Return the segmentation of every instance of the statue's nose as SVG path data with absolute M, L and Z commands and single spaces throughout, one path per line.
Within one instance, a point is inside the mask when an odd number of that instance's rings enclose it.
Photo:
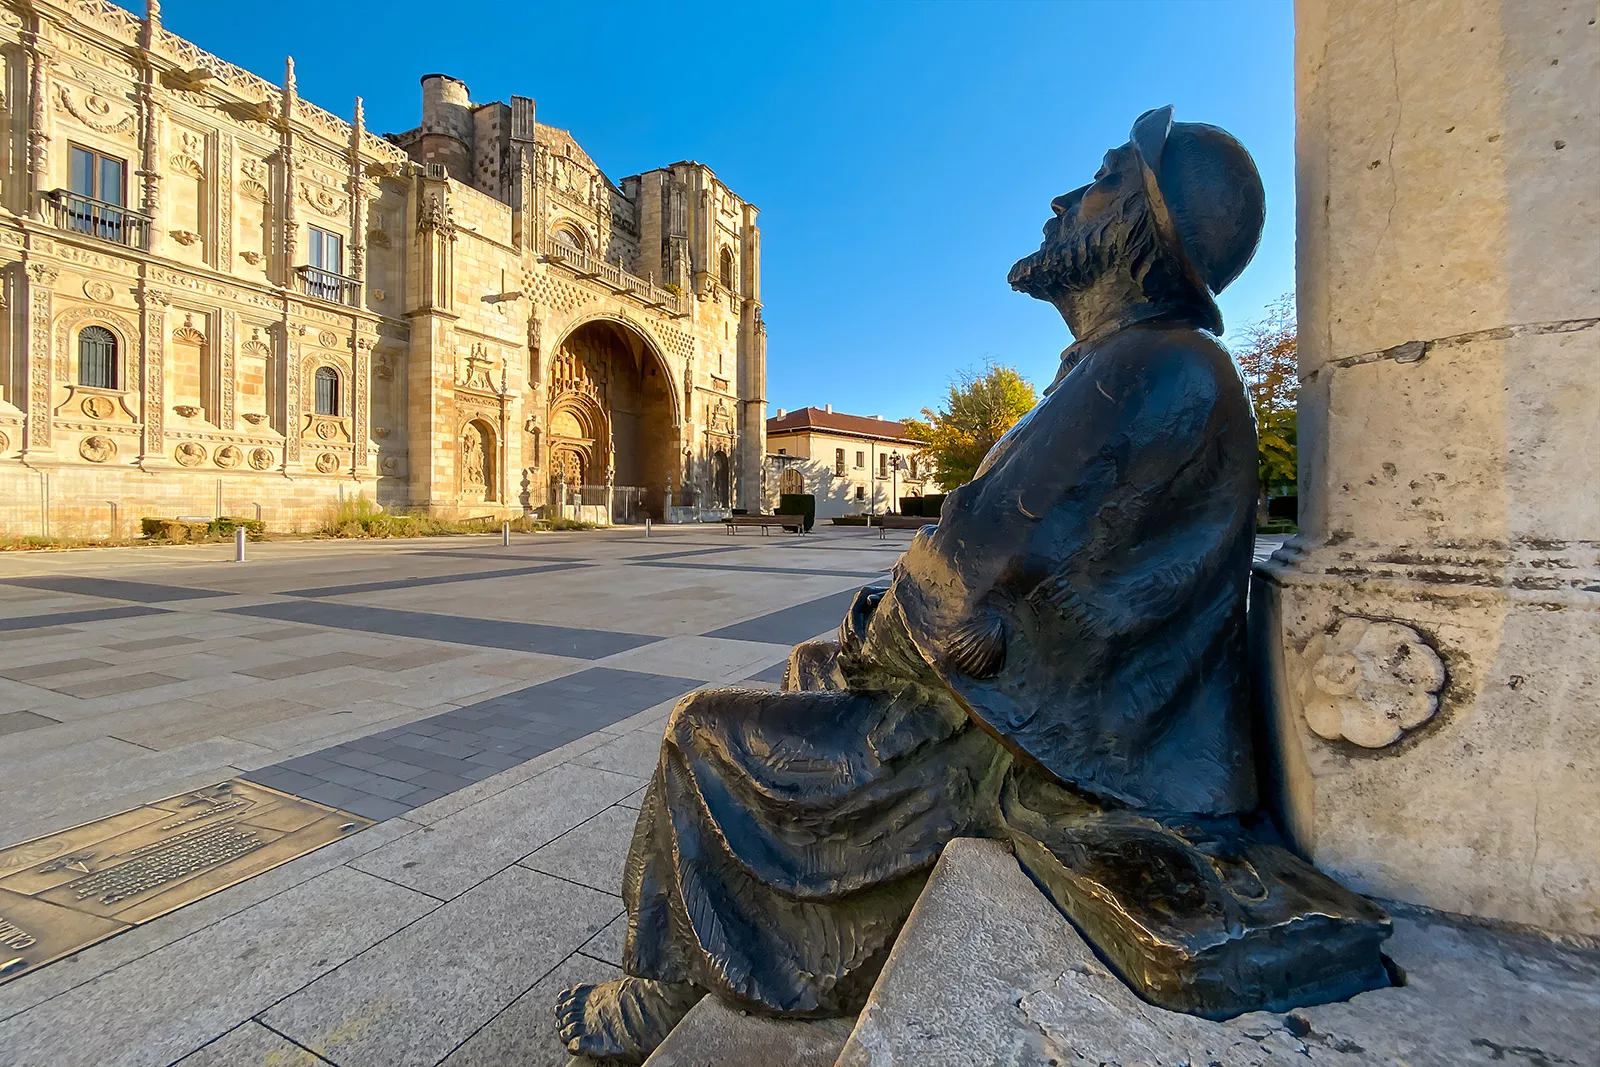
M 1054 198 L 1051 202 L 1051 207 L 1056 217 L 1063 217 L 1070 213 L 1081 199 L 1088 187 L 1084 186 Z

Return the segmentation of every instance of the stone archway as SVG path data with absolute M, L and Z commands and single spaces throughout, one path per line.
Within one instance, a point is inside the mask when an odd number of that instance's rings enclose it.
M 643 489 L 648 509 L 660 517 L 668 483 L 677 470 L 679 451 L 679 418 L 674 380 L 653 339 L 626 321 L 602 318 L 585 321 L 568 331 L 554 350 L 548 381 L 549 480 L 553 486 L 565 475 L 568 485 L 612 485 Z

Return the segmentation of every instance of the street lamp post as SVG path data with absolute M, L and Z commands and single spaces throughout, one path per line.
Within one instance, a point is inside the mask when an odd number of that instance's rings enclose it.
M 897 450 L 891 453 L 890 463 L 891 473 L 891 491 L 890 510 L 892 511 L 898 504 L 898 494 L 897 489 L 898 473 L 901 468 L 902 459 Z

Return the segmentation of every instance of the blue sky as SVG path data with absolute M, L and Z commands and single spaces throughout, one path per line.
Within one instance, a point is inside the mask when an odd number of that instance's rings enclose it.
M 534 96 L 540 121 L 569 129 L 613 179 L 685 158 L 700 160 L 763 212 L 763 299 L 769 330 L 768 409 L 834 403 L 839 409 L 898 418 L 939 402 L 952 375 L 990 359 L 1012 363 L 1039 385 L 1049 382 L 1069 335 L 1051 307 L 1010 291 L 1004 279 L 1010 264 L 1037 245 L 1050 198 L 1090 179 L 1105 149 L 1122 143 L 1140 111 L 1171 102 L 1179 119 L 1220 124 L 1246 143 L 1262 171 L 1268 198 L 1267 228 L 1256 260 L 1219 301 L 1231 331 L 1260 316 L 1267 302 L 1293 287 L 1292 5 L 1289 0 L 1083 2 L 633 3 L 345 2 L 276 4 L 270 19 L 214 0 L 166 0 L 162 17 L 170 30 L 233 62 L 280 83 L 285 55 L 294 54 L 301 94 L 347 119 L 359 93 L 375 133 L 416 125 L 421 75 L 438 70 L 466 80 L 476 101 Z

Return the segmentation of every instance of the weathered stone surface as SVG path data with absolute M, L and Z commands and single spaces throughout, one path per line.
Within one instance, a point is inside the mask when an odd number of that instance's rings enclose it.
M 832 1067 L 850 1032 L 852 1020 L 842 1019 L 807 1021 L 774 1019 L 742 1013 L 709 995 L 692 1009 L 663 1044 L 644 1063 L 648 1067 Z
M 1139 1000 L 1102 964 L 997 842 L 958 840 L 947 848 L 839 1059 L 837 1067 L 1050 1067 L 1054 1065 L 1284 1067 L 1325 1064 L 1331 1067 L 1472 1067 L 1505 1063 L 1590 1064 L 1600 1057 L 1600 1037 L 1592 1023 L 1600 1009 L 1599 955 L 1523 936 L 1500 934 L 1420 911 L 1397 918 L 1391 955 L 1407 974 L 1407 985 L 1362 994 L 1346 1002 L 1299 1009 L 1286 1014 L 1253 1013 L 1220 1023 L 1158 1009 Z
M 1600 353 L 1600 202 L 1593 194 L 1600 144 L 1594 124 L 1584 125 L 1600 72 L 1592 10 L 1548 0 L 1395 5 L 1385 0 L 1304 0 L 1296 5 L 1300 536 L 1259 572 L 1251 611 L 1275 727 L 1280 814 L 1302 852 L 1352 889 L 1438 908 L 1592 935 L 1600 932 L 1600 840 L 1588 829 L 1600 804 L 1600 566 L 1596 552 L 1600 494 L 1573 490 L 1573 472 L 1600 464 L 1600 402 L 1592 372 Z M 1408 629 L 1441 661 L 1446 679 L 1431 709 L 1428 670 L 1383 695 L 1396 719 L 1377 723 L 1329 695 L 1314 679 L 1325 648 L 1353 620 Z

